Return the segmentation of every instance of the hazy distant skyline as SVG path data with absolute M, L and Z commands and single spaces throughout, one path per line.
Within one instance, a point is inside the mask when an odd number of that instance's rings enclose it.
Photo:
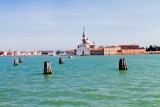
M 105 46 L 110 45 L 133 44 L 138 44 L 144 47 L 151 45 L 160 45 L 160 13 L 160 0 L 1 0 L 0 3 L 0 50 L 5 50 L 9 49 L 14 50 L 48 50 L 59 49 L 63 50 L 68 49 L 76 49 L 77 45 L 81 43 L 83 26 L 85 26 L 85 32 L 90 41 L 95 41 L 96 44 Z

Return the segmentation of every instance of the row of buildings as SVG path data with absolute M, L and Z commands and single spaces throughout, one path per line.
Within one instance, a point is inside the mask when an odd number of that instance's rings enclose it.
M 80 55 L 84 56 L 82 55 L 116 55 L 120 54 L 124 55 L 129 54 L 146 54 L 146 49 L 142 47 L 139 47 L 139 45 L 127 45 L 111 46 L 105 46 L 107 47 L 100 46 L 100 47 L 95 44 L 95 42 L 91 43 L 90 42 L 86 36 L 84 32 L 84 29 L 83 31 L 82 40 L 82 44 L 79 44 L 75 50 L 75 51 L 72 50 L 67 53 L 71 52 L 69 53 L 71 54 Z
M 111 46 L 97 46 L 94 41 L 92 44 L 86 36 L 84 32 L 84 30 L 83 29 L 82 42 L 82 43 L 78 45 L 76 49 L 71 50 L 61 51 L 59 50 L 55 52 L 56 51 L 39 51 L 27 52 L 25 51 L 21 52 L 17 51 L 11 52 L 10 50 L 8 51 L 0 51 L 0 56 L 21 56 L 38 55 L 48 55 L 55 56 L 56 54 L 61 55 L 77 55 L 81 56 L 90 55 L 117 55 L 122 54 L 120 55 L 133 54 L 149 54 L 149 52 L 146 52 L 146 49 L 135 44 L 133 45 L 127 45 Z M 159 50 L 158 52 L 160 52 Z
M 116 55 L 120 54 L 124 55 L 129 54 L 146 54 L 146 49 L 141 47 L 138 46 L 140 45 L 120 45 L 118 46 L 113 46 L 99 47 L 94 49 L 90 49 L 90 55 Z
M 7 51 L 0 51 L 0 56 L 24 56 L 37 55 L 54 55 L 52 56 L 56 55 L 55 51 L 34 51 L 30 52 L 22 51 L 23 52 L 19 51 L 15 51 L 13 52 L 9 50 Z

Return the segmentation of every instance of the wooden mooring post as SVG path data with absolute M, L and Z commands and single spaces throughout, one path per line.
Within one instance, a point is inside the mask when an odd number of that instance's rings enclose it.
M 59 64 L 64 64 L 64 61 L 62 57 L 60 57 L 59 60 Z
M 127 70 L 128 68 L 127 67 L 127 63 L 125 59 L 126 58 L 121 58 L 119 61 L 119 70 Z
M 44 64 L 44 74 L 52 74 L 51 64 L 50 61 L 45 61 Z
M 23 61 L 23 59 L 21 58 L 19 58 L 19 63 L 22 63 Z
M 14 59 L 14 66 L 18 66 L 18 59 Z

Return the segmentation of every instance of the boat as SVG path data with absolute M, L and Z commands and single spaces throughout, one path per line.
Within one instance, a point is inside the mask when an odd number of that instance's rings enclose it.
M 73 58 L 73 56 L 68 56 L 68 58 Z

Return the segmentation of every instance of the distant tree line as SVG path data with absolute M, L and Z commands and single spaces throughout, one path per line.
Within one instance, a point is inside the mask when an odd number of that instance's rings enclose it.
M 160 51 L 160 46 L 152 45 L 150 45 L 148 49 L 148 47 L 146 47 L 146 51 Z

